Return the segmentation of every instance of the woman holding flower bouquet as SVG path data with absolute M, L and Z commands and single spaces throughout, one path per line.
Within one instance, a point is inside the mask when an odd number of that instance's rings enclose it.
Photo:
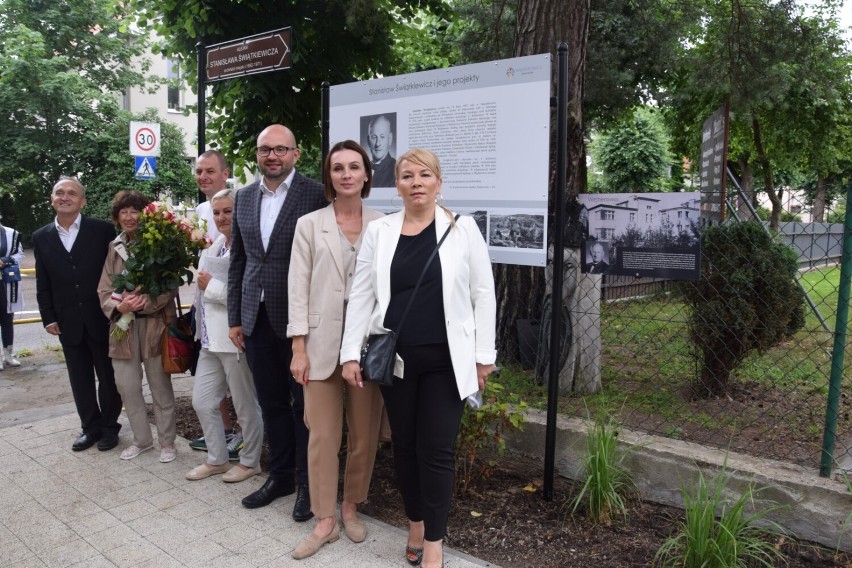
M 117 388 L 121 395 L 133 434 L 133 444 L 122 452 L 121 458 L 127 460 L 135 458 L 141 453 L 154 447 L 142 389 L 143 367 L 152 396 L 156 424 L 161 451 L 159 461 L 165 463 L 173 461 L 176 456 L 175 440 L 176 432 L 174 395 L 170 375 L 164 372 L 161 357 L 161 338 L 167 322 L 175 321 L 175 289 L 166 290 L 153 297 L 138 286 L 127 291 L 128 275 L 125 267 L 138 234 L 140 218 L 151 200 L 139 192 L 124 190 L 115 195 L 111 209 L 112 220 L 122 231 L 110 245 L 98 288 L 103 311 L 110 320 L 109 355 L 112 359 Z M 118 279 L 124 284 L 121 292 L 116 292 Z

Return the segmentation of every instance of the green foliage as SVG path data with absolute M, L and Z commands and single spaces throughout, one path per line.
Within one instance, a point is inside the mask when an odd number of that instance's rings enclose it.
M 700 470 L 697 485 L 692 492 L 682 489 L 685 512 L 685 520 L 680 523 L 680 531 L 674 536 L 665 541 L 655 556 L 654 565 L 663 567 L 674 566 L 686 568 L 723 568 L 757 566 L 774 567 L 777 560 L 784 561 L 784 556 L 772 543 L 764 540 L 765 536 L 776 534 L 782 531 L 778 525 L 766 519 L 767 515 L 778 508 L 770 503 L 769 507 L 756 512 L 757 505 L 764 504 L 755 499 L 762 490 L 750 483 L 738 498 L 732 500 L 727 494 L 727 486 L 730 478 L 725 467 L 708 481 Z M 758 522 L 769 525 L 770 529 L 759 529 L 754 526 Z
M 391 0 L 282 0 L 278 2 L 215 0 L 176 2 L 172 0 L 134 0 L 130 3 L 141 13 L 137 25 L 143 28 L 153 27 L 164 40 L 162 54 L 180 61 L 188 76 L 196 76 L 196 43 L 212 44 L 287 26 L 293 28 L 292 68 L 285 70 L 212 83 L 207 100 L 207 121 L 208 144 L 222 151 L 235 172 L 241 173 L 245 167 L 255 163 L 254 142 L 258 133 L 270 123 L 282 123 L 292 128 L 300 147 L 320 149 L 321 85 L 326 81 L 333 85 L 413 70 L 404 67 L 412 61 L 411 53 L 399 55 L 395 50 L 394 32 L 401 29 L 398 21 L 421 19 L 421 29 L 407 31 L 401 43 L 409 46 L 425 37 L 440 39 L 441 20 L 450 12 L 442 0 L 413 1 Z M 444 52 L 431 46 L 424 50 L 440 59 Z M 425 22 L 424 14 L 435 15 L 435 21 Z
M 508 391 L 496 380 L 488 380 L 483 397 L 483 405 L 478 410 L 465 406 L 456 442 L 455 475 L 456 493 L 461 496 L 465 494 L 481 479 L 490 477 L 496 464 L 493 453 L 503 456 L 506 444 L 504 434 L 508 430 L 522 430 L 525 419 L 524 414 L 528 405 L 516 395 Z
M 786 211 L 782 211 L 780 218 L 781 222 L 802 222 L 801 216 L 789 212 L 785 210 Z M 771 217 L 771 211 L 764 207 L 757 207 L 756 210 L 759 218 L 763 221 L 769 221 Z
M 85 211 L 89 215 L 110 219 L 109 211 L 113 197 L 119 191 L 125 189 L 136 190 L 158 201 L 171 197 L 176 202 L 195 201 L 197 190 L 191 168 L 185 158 L 184 134 L 179 127 L 159 117 L 153 108 L 144 113 L 132 116 L 128 113 L 121 112 L 95 136 L 96 151 L 82 179 L 87 186 L 87 205 Z M 156 179 L 151 180 L 135 179 L 134 162 L 128 151 L 129 121 L 143 121 L 160 123 L 161 135 L 161 154 L 157 159 Z
M 627 517 L 626 494 L 633 489 L 633 482 L 624 465 L 624 461 L 629 452 L 618 445 L 618 433 L 619 427 L 614 418 L 599 417 L 594 422 L 586 435 L 586 453 L 583 458 L 583 474 L 585 478 L 581 492 L 571 501 L 572 513 L 585 503 L 587 515 L 595 524 L 609 524 L 616 516 Z
M 465 63 L 475 63 L 513 57 L 513 43 L 516 21 L 516 8 L 515 3 L 502 0 L 487 2 L 480 0 L 454 0 L 453 6 L 457 19 L 455 43 L 458 47 L 460 60 Z
M 726 392 L 731 373 L 751 351 L 763 352 L 804 326 L 803 293 L 794 280 L 798 268 L 796 254 L 787 246 L 774 241 L 760 223 L 748 221 L 704 228 L 701 237 L 702 259 L 700 280 L 681 282 L 679 288 L 688 305 L 690 338 L 702 364 L 700 380 L 695 389 L 698 396 L 716 396 Z
M 669 69 L 665 77 L 665 96 L 661 101 L 673 134 L 676 150 L 697 163 L 703 121 L 715 110 L 728 102 L 731 116 L 729 159 L 736 171 L 748 178 L 753 174 L 773 203 L 773 228 L 780 219 L 781 203 L 773 190 L 775 171 L 782 169 L 826 177 L 838 171 L 842 158 L 849 155 L 852 131 L 849 125 L 852 118 L 852 78 L 849 74 L 850 50 L 837 23 L 838 2 L 826 2 L 805 14 L 801 2 L 780 2 L 760 0 L 752 2 L 694 2 L 702 12 L 680 44 L 684 46 L 666 59 Z
M 668 138 L 662 123 L 650 109 L 640 108 L 633 115 L 619 122 L 611 128 L 603 131 L 600 136 L 593 144 L 598 164 L 603 169 L 602 191 L 618 193 L 662 191 L 666 186 L 665 181 L 669 164 L 672 160 L 668 148 Z
M 830 211 L 826 217 L 826 223 L 845 223 L 845 219 L 846 213 L 845 205 L 839 205 L 839 206 Z
M 52 213 L 47 201 L 51 188 L 60 175 L 73 175 L 86 172 L 97 151 L 96 137 L 114 119 L 118 111 L 116 95 L 131 86 L 143 84 L 147 63 L 139 59 L 146 49 L 146 37 L 128 32 L 125 23 L 129 13 L 125 5 L 108 0 L 3 0 L 0 18 L 0 113 L 5 119 L 0 134 L 0 193 L 13 195 L 12 211 L 6 211 L 6 220 L 26 234 L 49 220 Z

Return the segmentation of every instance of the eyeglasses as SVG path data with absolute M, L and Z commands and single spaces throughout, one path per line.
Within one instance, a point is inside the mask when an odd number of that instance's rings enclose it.
M 295 152 L 298 149 L 294 147 L 278 146 L 271 148 L 263 146 L 257 148 L 256 151 L 257 155 L 263 157 L 267 157 L 272 152 L 279 157 L 284 157 L 291 151 Z

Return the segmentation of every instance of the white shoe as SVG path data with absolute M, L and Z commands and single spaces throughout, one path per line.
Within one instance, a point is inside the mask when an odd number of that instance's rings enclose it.
M 10 346 L 3 349 L 3 356 L 2 358 L 4 363 L 12 367 L 18 367 L 21 365 L 20 361 L 13 357 L 13 348 L 14 347 Z M 0 366 L 0 370 L 2 370 L 2 366 Z
M 149 445 L 145 447 L 140 447 L 135 445 L 131 445 L 122 452 L 120 458 L 123 460 L 130 460 L 135 458 L 141 453 L 152 449 L 154 445 Z

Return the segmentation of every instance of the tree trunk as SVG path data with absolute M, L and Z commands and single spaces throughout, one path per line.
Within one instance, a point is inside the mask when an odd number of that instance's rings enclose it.
M 816 192 L 812 208 L 812 220 L 818 222 L 824 222 L 825 218 L 826 194 L 826 183 L 825 176 L 818 173 L 816 187 Z
M 764 189 L 768 196 L 772 205 L 770 221 L 770 228 L 773 230 L 779 230 L 782 206 L 780 196 L 775 192 L 772 173 L 772 169 L 762 141 L 761 125 L 756 115 L 752 120 L 753 132 L 755 147 L 758 157 L 758 161 L 762 170 L 764 181 Z
M 521 0 L 518 7 L 514 56 L 551 53 L 553 57 L 552 92 L 556 94 L 556 46 L 564 40 L 568 45 L 569 86 L 567 199 L 572 204 L 578 195 L 585 192 L 586 173 L 583 112 L 585 65 L 591 0 Z M 504 349 L 503 354 L 517 356 L 517 345 L 514 339 L 515 322 L 520 317 L 539 316 L 544 293 L 551 293 L 542 269 L 500 265 L 495 270 L 498 293 L 498 331 L 498 349 Z M 592 392 L 600 388 L 600 317 L 572 313 L 572 336 L 574 340 L 565 364 L 559 373 L 562 390 Z M 576 296 L 590 284 L 599 291 L 599 281 L 583 282 L 585 276 L 578 274 L 580 262 L 574 262 L 570 269 L 574 274 L 567 274 L 562 296 L 564 304 L 573 309 L 584 303 Z M 549 195 L 549 210 L 553 219 L 556 171 L 555 110 L 552 114 Z M 567 235 L 566 247 L 573 247 L 563 252 L 566 258 L 579 258 L 580 239 L 576 231 Z M 579 219 L 567 219 L 567 227 L 579 227 Z M 566 230 L 549 224 L 549 243 L 555 230 Z M 599 303 L 587 312 L 599 314 Z M 577 215 L 580 209 L 569 206 L 568 210 Z M 541 321 L 542 325 L 549 326 L 550 322 Z M 569 281 L 577 286 L 569 288 Z
M 740 186 L 745 197 L 755 209 L 759 206 L 756 198 L 756 194 L 754 188 L 754 175 L 748 158 L 742 157 L 737 160 L 741 173 Z M 741 203 L 738 210 L 741 219 L 746 220 L 753 218 L 750 209 L 743 203 Z

